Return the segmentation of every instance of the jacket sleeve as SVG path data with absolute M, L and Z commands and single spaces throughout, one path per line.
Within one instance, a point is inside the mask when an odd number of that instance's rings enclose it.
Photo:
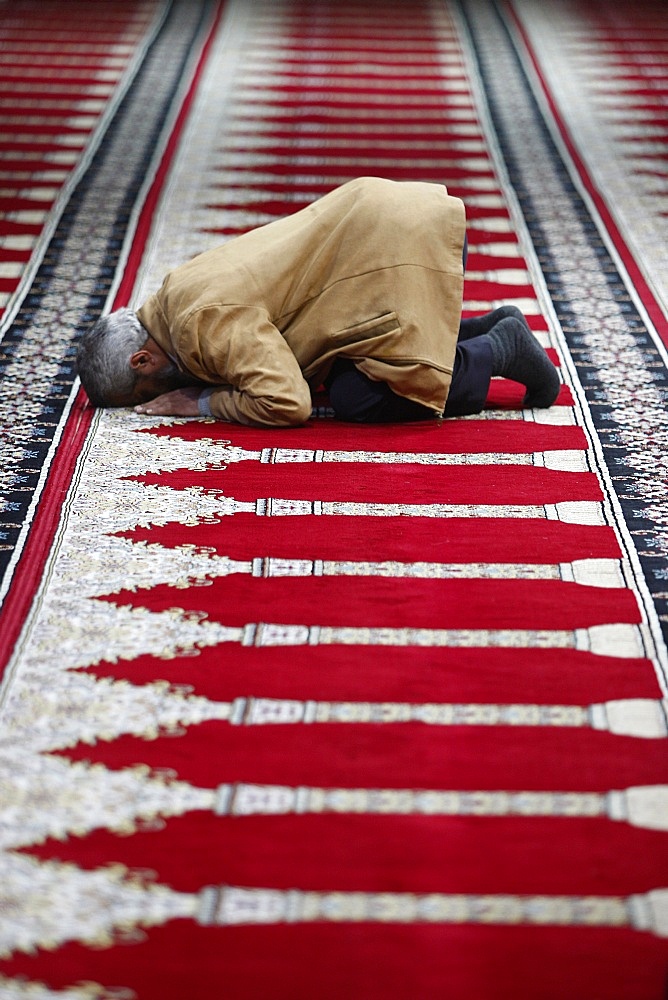
M 302 424 L 310 417 L 312 409 L 310 390 L 296 359 L 281 333 L 270 321 L 265 311 L 257 307 L 237 306 L 209 307 L 190 317 L 179 351 L 187 367 L 201 371 L 206 380 L 218 383 L 204 392 L 201 409 L 220 419 L 245 424 L 272 426 L 289 426 Z

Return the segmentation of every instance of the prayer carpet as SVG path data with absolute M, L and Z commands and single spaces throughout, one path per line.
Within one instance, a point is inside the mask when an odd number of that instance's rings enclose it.
M 188 997 L 399 1000 L 595 997 L 599 1000 L 653 1000 L 664 994 L 668 950 L 668 779 L 666 705 L 668 590 L 667 444 L 668 245 L 665 237 L 668 19 L 662 2 L 438 0 L 136 0 L 62 1 L 18 0 L 0 9 L 0 234 L 2 522 L 0 526 L 0 1000 L 179 1000 Z M 470 316 L 513 300 L 560 367 L 563 389 L 551 410 L 523 410 L 521 385 L 495 379 L 485 412 L 474 418 L 366 428 L 334 422 L 323 394 L 303 429 L 271 430 L 91 409 L 74 376 L 73 359 L 79 332 L 105 309 L 143 301 L 171 267 L 206 248 L 292 211 L 362 173 L 443 183 L 467 205 L 469 251 L 464 310 Z

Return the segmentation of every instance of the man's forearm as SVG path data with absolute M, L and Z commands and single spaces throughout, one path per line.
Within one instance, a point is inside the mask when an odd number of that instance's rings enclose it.
M 222 386 L 204 390 L 198 397 L 199 414 L 242 424 L 275 427 L 297 426 L 306 422 L 311 415 L 312 407 L 310 391 L 306 382 L 302 379 L 298 385 L 276 387 L 275 393 L 261 396 L 256 396 L 239 390 L 231 386 Z

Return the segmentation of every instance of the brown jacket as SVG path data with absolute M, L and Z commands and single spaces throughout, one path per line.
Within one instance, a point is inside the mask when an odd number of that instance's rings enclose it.
M 370 378 L 385 382 L 397 393 L 442 413 L 449 389 L 462 304 L 463 279 L 462 250 L 465 237 L 465 207 L 441 185 L 361 177 L 341 186 L 306 208 L 203 253 L 168 274 L 160 289 L 138 311 L 139 319 L 157 343 L 193 376 L 214 386 L 209 402 L 213 414 L 224 420 L 275 426 L 303 423 L 311 413 L 311 389 L 318 389 L 337 355 L 348 357 Z

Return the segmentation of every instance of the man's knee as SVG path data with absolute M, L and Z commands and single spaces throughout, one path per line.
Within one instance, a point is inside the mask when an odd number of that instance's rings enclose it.
M 337 419 L 349 422 L 373 422 L 378 406 L 383 402 L 385 386 L 381 383 L 373 383 L 357 370 L 351 362 L 341 366 L 335 376 L 329 384 L 329 401 Z

